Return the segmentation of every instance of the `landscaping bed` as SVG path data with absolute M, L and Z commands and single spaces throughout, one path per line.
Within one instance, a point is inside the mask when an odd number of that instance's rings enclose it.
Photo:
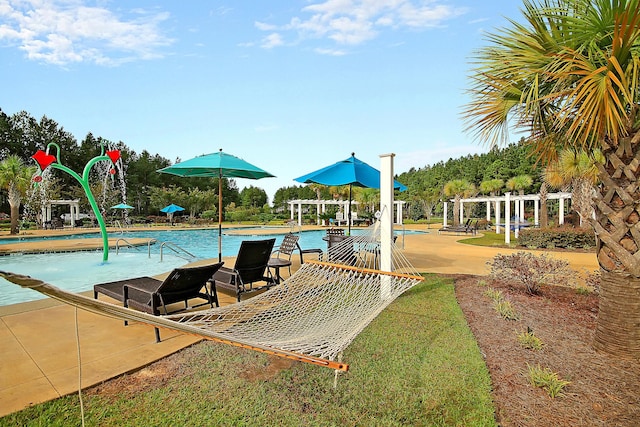
M 542 286 L 540 295 L 528 295 L 521 289 L 471 276 L 456 276 L 456 296 L 486 361 L 492 381 L 497 420 L 501 426 L 627 426 L 638 425 L 640 418 L 640 365 L 638 361 L 620 359 L 596 352 L 592 344 L 597 315 L 598 298 L 595 293 L 585 294 L 568 287 Z M 544 389 L 532 387 L 527 376 L 528 365 L 547 368 L 569 383 L 563 390 L 563 395 L 551 399 Z M 485 293 L 489 287 L 502 293 L 505 300 L 510 301 L 521 319 L 517 321 L 503 319 L 494 308 L 492 301 Z M 528 329 L 544 343 L 541 350 L 523 348 L 516 337 Z

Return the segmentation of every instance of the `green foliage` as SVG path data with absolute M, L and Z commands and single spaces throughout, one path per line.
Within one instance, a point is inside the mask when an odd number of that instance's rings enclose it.
M 506 255 L 498 254 L 488 263 L 491 269 L 490 276 L 493 279 L 512 284 L 515 286 L 523 286 L 528 294 L 539 294 L 541 285 L 545 284 L 549 285 L 558 284 L 570 284 L 574 282 L 575 272 L 569 267 L 569 263 L 565 260 L 552 257 L 548 255 L 544 254 L 538 256 L 528 252 L 521 251 L 513 254 Z
M 503 299 L 494 302 L 494 308 L 503 319 L 508 320 L 512 320 L 516 321 L 520 320 L 520 315 L 513 306 L 510 301 Z
M 498 302 L 504 300 L 503 295 L 501 291 L 493 288 L 487 288 L 489 289 L 485 290 L 484 295 L 490 299 L 494 302 Z
M 522 347 L 527 349 L 538 350 L 542 349 L 543 345 L 544 345 L 541 339 L 534 334 L 533 330 L 529 328 L 528 329 L 517 334 L 517 339 L 519 343 Z
M 174 368 L 168 376 L 144 389 L 132 391 L 123 385 L 118 393 L 103 395 L 84 392 L 84 407 L 87 426 L 153 426 L 157 425 L 228 426 L 254 425 L 275 426 L 495 426 L 490 377 L 479 349 L 456 300 L 452 280 L 429 276 L 425 281 L 397 299 L 366 328 L 345 351 L 344 360 L 350 363 L 350 370 L 338 378 L 337 388 L 333 388 L 334 373 L 324 368 L 299 362 L 289 364 L 261 353 L 209 342 L 199 344 L 184 350 L 179 358 L 165 359 L 165 369 Z M 80 412 L 77 394 L 38 404 L 2 418 L 4 425 L 80 425 Z
M 563 380 L 555 373 L 548 368 L 542 368 L 538 365 L 534 366 L 527 364 L 527 375 L 531 384 L 535 387 L 543 388 L 548 394 L 552 398 L 558 397 L 563 395 L 563 390 L 571 382 Z
M 518 239 L 518 243 L 522 246 L 533 249 L 540 248 L 566 248 L 570 249 L 575 248 L 590 249 L 595 247 L 596 243 L 595 233 L 592 228 L 557 227 L 539 228 L 541 229 L 531 228 L 521 230 Z

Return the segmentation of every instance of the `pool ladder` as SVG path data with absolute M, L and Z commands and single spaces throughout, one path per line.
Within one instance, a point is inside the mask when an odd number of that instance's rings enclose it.
M 177 256 L 186 260 L 191 261 L 197 258 L 197 257 L 188 251 L 181 247 L 173 243 L 169 242 L 162 242 L 160 246 L 160 262 L 163 258 L 164 247 L 174 252 Z M 118 238 L 115 245 L 116 250 L 116 254 L 118 254 L 121 246 L 121 241 L 126 245 L 124 246 L 140 251 L 139 246 L 134 245 L 125 238 Z M 157 239 L 149 239 L 147 243 L 148 253 L 148 257 L 151 258 L 151 245 L 157 243 Z

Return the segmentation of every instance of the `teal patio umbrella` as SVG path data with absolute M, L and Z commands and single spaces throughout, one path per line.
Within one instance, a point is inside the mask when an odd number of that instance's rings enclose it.
M 161 212 L 171 214 L 177 212 L 186 210 L 184 208 L 174 204 L 171 204 L 165 207 L 160 210 Z
M 356 158 L 355 153 L 351 153 L 351 157 L 302 176 L 294 179 L 295 181 L 303 183 L 312 183 L 330 186 L 336 186 L 349 185 L 348 226 L 348 231 L 350 235 L 351 223 L 351 190 L 354 185 L 359 187 L 380 189 L 380 172 L 368 164 Z M 400 183 L 394 180 L 394 188 L 402 191 L 406 191 L 407 187 Z
M 161 212 L 166 213 L 171 224 L 173 224 L 173 213 L 183 211 L 186 210 L 182 207 L 174 204 L 170 204 L 160 210 Z
M 111 206 L 111 209 L 120 209 L 124 210 L 133 209 L 134 207 L 129 205 L 125 203 L 121 203 L 113 206 Z
M 219 152 L 204 155 L 193 158 L 159 170 L 156 172 L 171 174 L 184 177 L 210 177 L 219 178 L 218 201 L 219 224 L 218 249 L 219 261 L 222 261 L 222 178 L 235 178 L 258 179 L 275 176 L 266 171 L 255 166 L 238 157 L 225 153 L 220 148 Z

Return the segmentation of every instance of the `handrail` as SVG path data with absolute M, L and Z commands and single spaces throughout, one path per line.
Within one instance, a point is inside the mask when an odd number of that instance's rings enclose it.
M 115 247 L 116 251 L 116 256 L 119 252 L 120 244 L 121 241 L 125 242 L 126 246 L 129 247 L 133 248 L 139 251 L 140 251 L 138 245 L 135 245 L 130 242 L 125 238 L 118 238 L 116 241 Z M 151 245 L 156 243 L 158 241 L 155 239 L 149 239 L 147 243 L 148 249 L 148 257 L 151 258 Z
M 125 238 L 118 238 L 115 245 L 116 253 L 117 254 L 119 253 L 120 245 L 120 243 L 121 241 L 125 243 L 127 247 L 129 247 L 139 250 L 136 245 L 134 245 Z
M 181 257 L 181 254 L 185 254 L 189 256 L 191 258 L 197 258 L 197 257 L 188 251 L 181 247 L 171 242 L 163 242 L 160 246 L 160 260 L 162 263 L 163 259 L 163 251 L 164 247 L 166 247 L 171 250 L 179 257 Z

